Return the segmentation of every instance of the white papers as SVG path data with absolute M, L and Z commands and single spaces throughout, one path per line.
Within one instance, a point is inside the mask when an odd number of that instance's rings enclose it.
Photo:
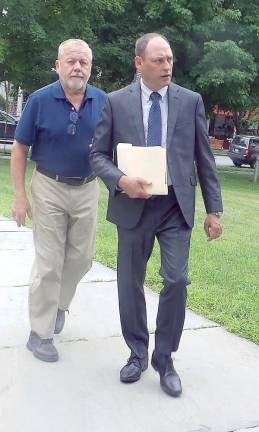
M 166 150 L 160 146 L 152 146 L 148 147 L 136 146 L 132 146 L 132 144 L 124 143 L 119 143 L 117 147 L 117 155 L 118 167 L 126 176 L 139 177 L 151 182 L 151 184 L 145 187 L 147 192 L 152 195 L 167 195 L 168 193 L 166 170 Z

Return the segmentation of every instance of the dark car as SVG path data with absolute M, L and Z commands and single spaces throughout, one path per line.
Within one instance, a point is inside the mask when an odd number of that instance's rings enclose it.
M 17 120 L 13 116 L 9 114 L 4 111 L 0 110 L 0 153 L 5 153 L 10 154 L 11 150 L 11 148 L 14 138 L 14 134 L 16 127 L 17 124 Z
M 256 162 L 256 158 L 259 157 L 259 136 L 252 136 L 236 135 L 233 139 L 232 143 L 231 143 L 229 148 L 228 155 L 232 160 L 235 166 L 239 167 L 243 164 L 250 165 L 251 168 L 254 168 Z

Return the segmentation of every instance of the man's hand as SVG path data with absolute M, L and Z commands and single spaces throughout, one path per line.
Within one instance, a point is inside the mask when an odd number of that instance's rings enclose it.
M 142 198 L 146 199 L 150 198 L 151 195 L 146 192 L 145 190 L 145 186 L 152 184 L 151 183 L 141 178 L 137 177 L 129 177 L 124 175 L 122 176 L 121 176 L 118 182 L 118 186 L 131 198 Z
M 18 226 L 19 227 L 23 225 L 24 226 L 25 225 L 25 221 L 26 215 L 31 219 L 32 219 L 32 212 L 30 203 L 26 195 L 18 198 L 16 197 L 13 204 L 12 213 L 13 218 L 16 222 Z
M 219 217 L 211 213 L 207 215 L 207 216 L 204 223 L 204 229 L 206 233 L 208 241 L 214 240 L 215 239 L 219 237 L 222 233 L 222 226 Z
M 25 224 L 26 213 L 31 220 L 32 214 L 31 206 L 26 194 L 25 187 L 25 174 L 27 158 L 29 147 L 15 140 L 12 146 L 11 163 L 11 174 L 13 182 L 14 194 L 15 197 L 14 200 L 12 212 L 13 219 L 16 220 L 18 227 Z

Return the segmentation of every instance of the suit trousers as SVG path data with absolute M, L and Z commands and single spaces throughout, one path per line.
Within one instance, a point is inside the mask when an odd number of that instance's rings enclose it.
M 56 181 L 43 175 L 37 171 L 34 171 L 31 184 L 33 221 L 33 232 L 35 252 L 35 259 L 31 273 L 29 295 L 29 311 L 31 327 L 41 338 L 52 338 L 58 309 L 67 310 L 75 293 L 77 284 L 86 272 L 91 268 L 94 251 L 97 207 L 98 203 L 99 187 L 96 179 L 81 186 L 71 186 Z
M 169 196 L 158 196 L 147 200 L 139 223 L 132 229 L 117 227 L 118 233 L 118 289 L 120 316 L 123 336 L 132 353 L 141 358 L 145 357 L 148 351 L 149 335 L 147 325 L 146 307 L 144 291 L 144 283 L 147 263 L 153 249 L 155 237 L 159 244 L 161 261 L 160 274 L 163 279 L 163 287 L 160 293 L 155 336 L 155 349 L 162 354 L 169 355 L 178 348 L 184 324 L 187 293 L 186 287 L 190 282 L 188 278 L 188 261 L 191 233 L 191 229 L 186 223 L 176 199 L 173 187 L 169 187 Z

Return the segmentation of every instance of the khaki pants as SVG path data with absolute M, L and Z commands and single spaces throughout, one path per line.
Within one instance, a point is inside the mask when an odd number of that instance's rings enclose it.
M 75 293 L 77 284 L 86 272 L 91 268 L 94 251 L 94 247 L 96 227 L 96 219 L 99 191 L 97 180 L 80 186 L 71 186 L 55 181 L 34 170 L 31 186 L 32 195 L 33 229 L 35 252 L 35 259 L 31 274 L 29 297 L 29 311 L 31 327 L 41 338 L 52 338 L 54 331 L 57 312 L 58 307 L 63 310 L 67 310 Z

